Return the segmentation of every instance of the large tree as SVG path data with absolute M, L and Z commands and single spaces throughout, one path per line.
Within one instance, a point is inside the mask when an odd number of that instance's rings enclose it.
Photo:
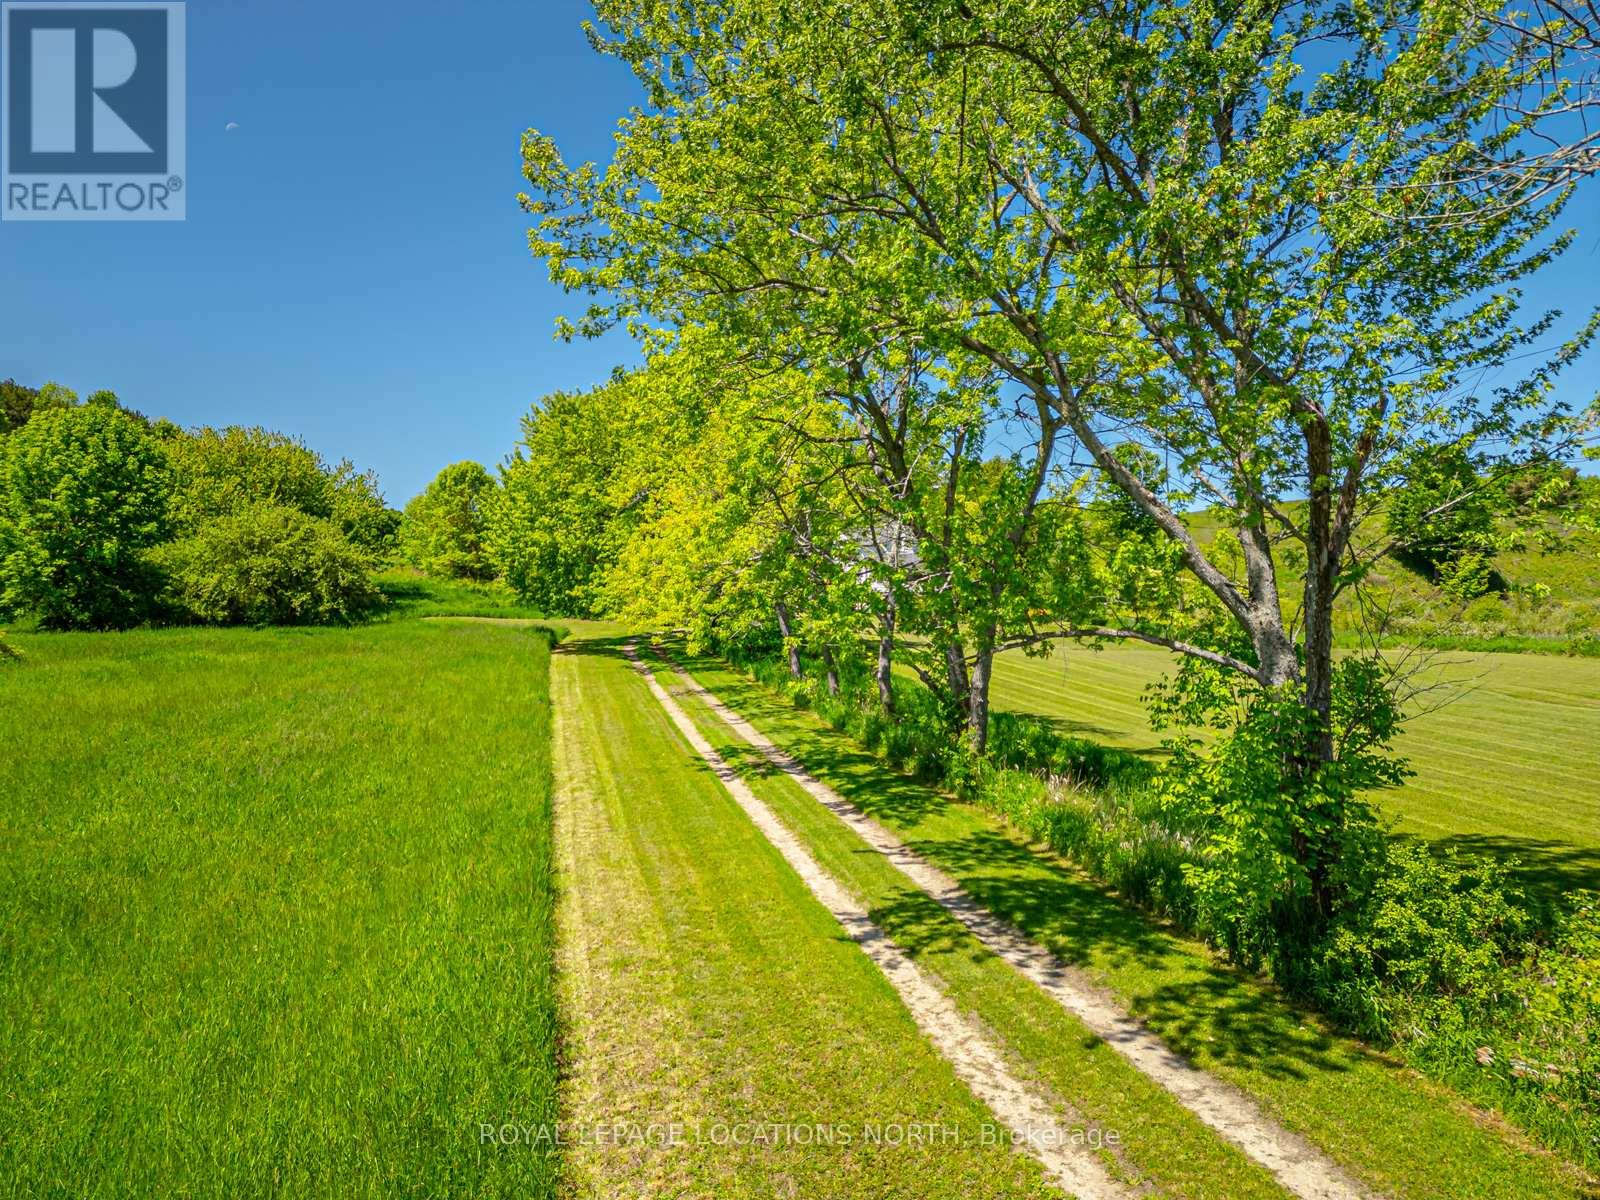
M 1513 172 L 1486 183 L 1482 160 L 1511 157 L 1541 112 L 1509 125 L 1495 119 L 1565 52 L 1499 54 L 1492 23 L 1468 5 L 1403 3 L 1353 8 L 1312 3 L 1085 4 L 1068 0 L 903 0 L 899 3 L 739 0 L 697 9 L 613 0 L 598 7 L 613 36 L 601 44 L 640 73 L 653 107 L 626 120 L 611 166 L 567 168 L 547 138 L 525 139 L 536 245 L 560 282 L 602 294 L 582 324 L 595 329 L 617 319 L 712 320 L 750 332 L 814 325 L 832 332 L 843 360 L 889 338 L 984 360 L 1033 403 L 1037 432 L 1058 424 L 1159 530 L 1223 618 L 1063 631 L 1146 638 L 1231 674 L 1287 718 L 1279 777 L 1290 872 L 1281 885 L 1312 928 L 1335 906 L 1343 817 L 1326 796 L 1361 780 L 1362 754 L 1390 728 L 1336 699 L 1333 604 L 1394 543 L 1363 536 L 1376 505 L 1435 446 L 1465 446 L 1492 476 L 1558 451 L 1564 415 L 1545 401 L 1549 377 L 1587 340 L 1587 329 L 1523 381 L 1505 382 L 1504 369 L 1548 333 L 1545 314 L 1519 324 L 1517 284 L 1567 245 L 1553 225 L 1565 196 Z M 1204 502 L 1223 513 L 1229 536 L 1204 545 L 1191 532 L 1182 507 Z M 1161 451 L 1177 479 L 1165 493 L 1119 447 L 1130 442 Z
M 611 479 L 623 457 L 625 418 L 635 381 L 621 374 L 609 383 L 585 393 L 552 393 L 523 418 L 523 441 L 502 469 L 502 492 L 485 525 L 488 550 L 510 586 L 526 601 L 550 614 L 589 617 L 602 611 L 605 566 L 616 557 L 612 523 L 622 505 L 612 495 Z
M 68 407 L 77 403 L 77 397 L 70 390 L 52 382 L 38 389 L 28 387 L 8 378 L 0 382 L 0 435 L 20 428 L 28 422 L 35 412 Z
M 499 572 L 484 543 L 488 514 L 498 495 L 498 483 L 479 462 L 465 461 L 444 467 L 426 489 L 407 504 L 399 536 L 401 550 L 407 561 L 426 573 L 448 578 L 460 578 L 483 581 L 493 579 Z

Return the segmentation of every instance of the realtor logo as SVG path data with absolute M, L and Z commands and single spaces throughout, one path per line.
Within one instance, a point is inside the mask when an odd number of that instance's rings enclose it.
M 4 73 L 0 105 L 0 220 L 184 219 L 185 213 L 185 9 L 181 2 L 97 4 L 9 0 L 0 7 L 0 55 Z

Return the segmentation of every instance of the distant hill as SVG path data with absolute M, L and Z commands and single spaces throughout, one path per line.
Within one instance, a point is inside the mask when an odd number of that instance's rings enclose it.
M 1439 589 L 1424 574 L 1393 558 L 1385 560 L 1365 584 L 1366 600 L 1386 611 L 1388 640 L 1468 649 L 1600 655 L 1600 536 L 1554 518 L 1545 527 L 1559 536 L 1559 546 L 1543 550 L 1532 533 L 1523 536 L 1521 547 L 1494 558 L 1501 588 L 1465 603 Z M 1352 643 L 1358 639 L 1358 602 L 1349 592 L 1340 600 L 1339 630 L 1341 642 Z M 1194 513 L 1189 524 L 1203 544 L 1212 544 L 1221 526 L 1219 513 Z M 1282 581 L 1286 605 L 1294 603 L 1300 585 L 1299 578 Z M 1582 480 L 1591 502 L 1600 498 L 1600 478 Z

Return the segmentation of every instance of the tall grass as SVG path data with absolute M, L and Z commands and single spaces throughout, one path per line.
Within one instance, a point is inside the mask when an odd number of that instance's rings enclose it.
M 555 1020 L 552 988 L 547 639 L 541 633 L 476 625 L 402 622 L 339 630 L 184 630 L 18 637 L 27 660 L 0 673 L 0 706 L 7 738 L 0 779 L 0 1176 L 13 1194 L 35 1196 L 337 1197 L 553 1195 L 555 1162 L 534 1150 L 511 1156 L 479 1143 L 479 1123 L 554 1120 Z

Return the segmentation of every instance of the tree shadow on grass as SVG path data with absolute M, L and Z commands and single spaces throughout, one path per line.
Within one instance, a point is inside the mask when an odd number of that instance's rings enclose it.
M 624 650 L 628 644 L 639 640 L 635 635 L 604 635 L 600 636 L 570 636 L 559 641 L 552 648 L 552 654 L 614 658 L 629 661 Z
M 1130 1011 L 1143 1018 L 1178 1054 L 1210 1063 L 1246 1067 L 1275 1077 L 1300 1078 L 1311 1072 L 1348 1069 L 1335 1042 L 1270 986 L 1203 955 L 1087 879 L 1058 866 L 1005 834 L 981 831 L 953 841 L 912 841 L 912 849 L 951 872 L 976 901 L 1047 947 L 1069 965 L 1155 977 L 1152 986 L 1128 990 Z
M 910 825 L 947 809 L 952 802 L 947 795 L 887 768 L 879 758 L 854 744 L 846 735 L 796 720 L 797 706 L 758 682 L 731 675 L 721 663 L 675 656 L 693 672 L 703 669 L 729 673 L 729 678 L 718 678 L 714 695 L 747 720 L 776 722 L 783 726 L 780 735 L 772 739 L 804 765 L 808 772 L 826 781 L 832 788 L 869 815 L 890 825 Z
M 1435 848 L 1495 858 L 1507 867 L 1512 877 L 1524 890 L 1542 920 L 1548 921 L 1555 913 L 1567 907 L 1566 897 L 1574 891 L 1583 889 L 1600 891 L 1600 848 L 1583 847 L 1560 841 L 1502 834 L 1459 834 L 1430 840 Z
M 1122 741 L 1130 732 L 1125 729 L 1114 729 L 1057 715 L 1006 706 L 1003 711 L 1028 720 L 1043 723 L 1061 738 L 1098 741 L 1108 748 L 1150 759 L 1161 760 L 1170 757 L 1170 752 L 1156 740 L 1158 735 L 1146 732 L 1150 744 L 1133 746 Z
M 1019 841 L 997 830 L 977 830 L 959 837 L 909 838 L 909 848 L 957 878 L 968 893 L 989 911 L 1048 944 L 1058 956 L 1071 965 L 1097 964 L 1108 968 L 1155 961 L 1171 951 L 1172 939 L 1140 914 L 1120 903 L 1085 878 L 1053 865 Z
M 1356 1041 L 1334 1039 L 1322 1027 L 1314 1015 L 1260 982 L 1247 983 L 1222 967 L 1212 967 L 1179 983 L 1164 984 L 1134 998 L 1132 1008 L 1177 1052 L 1205 1067 L 1217 1065 L 1243 1068 L 1278 1079 L 1302 1079 L 1314 1074 L 1349 1071 L 1361 1060 L 1398 1070 L 1400 1065 Z
M 1044 864 L 1014 842 L 993 834 L 962 839 L 957 849 L 936 854 L 928 842 L 913 847 L 953 872 L 973 899 L 1049 948 L 1068 966 L 1140 970 L 1155 978 L 1151 987 L 1131 990 L 1126 1006 L 1180 1056 L 1203 1067 L 1237 1067 L 1278 1079 L 1303 1079 L 1316 1074 L 1347 1071 L 1362 1057 L 1387 1062 L 1358 1044 L 1336 1041 L 1306 1012 L 1262 982 L 1201 956 L 1086 882 Z M 871 917 L 912 959 L 954 953 L 976 962 L 989 954 L 955 918 L 924 892 L 905 888 L 870 908 Z M 1085 1045 L 1099 1039 L 1090 1033 Z

